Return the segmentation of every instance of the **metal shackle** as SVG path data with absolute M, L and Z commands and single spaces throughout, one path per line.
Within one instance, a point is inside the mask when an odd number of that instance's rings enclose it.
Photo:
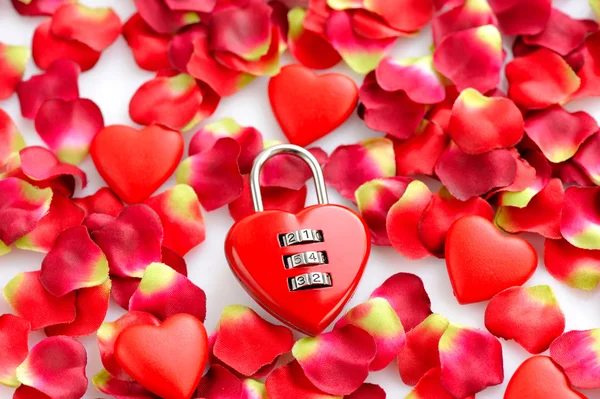
M 260 189 L 260 175 L 262 168 L 267 160 L 276 155 L 281 154 L 289 154 L 297 156 L 307 163 L 311 170 L 315 181 L 315 186 L 317 198 L 319 204 L 329 204 L 325 182 L 322 171 L 318 161 L 310 152 L 303 148 L 292 144 L 280 144 L 268 148 L 262 151 L 255 159 L 250 175 L 250 188 L 252 196 L 253 205 L 255 212 L 260 212 L 264 211 L 262 196 Z

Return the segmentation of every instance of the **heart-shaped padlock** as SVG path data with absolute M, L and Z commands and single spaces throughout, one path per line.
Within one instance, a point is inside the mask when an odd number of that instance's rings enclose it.
M 257 156 L 250 175 L 250 183 L 255 213 L 237 222 L 228 233 L 225 246 L 226 257 L 232 270 L 246 290 L 264 309 L 289 326 L 309 335 L 319 334 L 337 317 L 354 292 L 362 276 L 370 251 L 370 237 L 368 228 L 360 216 L 348 208 L 337 205 L 329 205 L 323 175 L 318 162 L 309 151 L 294 145 L 277 145 L 267 149 Z M 274 210 L 264 211 L 260 189 L 260 171 L 265 162 L 272 156 L 284 153 L 294 154 L 307 162 L 313 172 L 319 204 L 306 208 L 296 214 Z

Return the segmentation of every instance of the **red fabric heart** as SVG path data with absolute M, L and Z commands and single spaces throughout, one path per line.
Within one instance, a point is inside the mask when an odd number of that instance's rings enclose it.
M 479 216 L 468 216 L 458 220 L 452 225 L 447 234 L 445 252 L 448 271 L 455 295 L 459 303 L 466 304 L 488 300 L 505 289 L 523 284 L 531 277 L 535 270 L 538 262 L 537 255 L 534 249 L 528 242 L 516 237 L 505 237 L 499 231 L 489 220 Z
M 557 364 L 554 363 L 549 357 L 543 356 L 535 356 L 525 361 L 516 371 L 508 385 L 505 394 L 504 399 L 546 399 L 550 398 L 555 399 L 585 399 L 587 398 L 583 395 L 570 389 L 570 385 L 566 376 Z
M 312 70 L 300 65 L 290 65 L 283 68 L 279 74 L 271 79 L 269 85 L 269 96 L 272 109 L 283 131 L 290 143 L 302 146 L 306 146 L 333 131 L 349 118 L 357 105 L 358 97 L 358 89 L 354 81 L 347 76 L 341 74 L 333 73 L 318 76 Z
M 117 362 L 130 376 L 145 388 L 164 399 L 190 399 L 194 393 L 203 373 L 208 356 L 208 341 L 206 331 L 203 324 L 195 317 L 188 314 L 176 314 L 166 319 L 160 326 L 144 325 L 134 325 L 123 330 L 117 338 L 114 351 Z
M 106 182 L 125 203 L 139 203 L 147 198 L 173 174 L 183 154 L 184 143 L 180 133 L 158 125 L 151 125 L 139 130 L 124 125 L 113 125 L 105 128 L 97 134 L 91 144 L 90 151 L 94 163 L 100 174 Z

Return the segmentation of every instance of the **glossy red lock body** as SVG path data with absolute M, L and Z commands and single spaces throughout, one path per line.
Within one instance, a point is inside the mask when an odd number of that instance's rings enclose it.
M 369 231 L 363 219 L 353 211 L 345 207 L 337 205 L 313 205 L 296 214 L 273 210 L 256 213 L 236 223 L 231 229 L 226 239 L 225 250 L 230 267 L 248 293 L 267 311 L 287 325 L 309 335 L 316 335 L 323 331 L 340 313 L 353 294 L 361 278 L 369 256 L 371 244 Z M 288 279 L 309 272 L 331 273 L 332 286 L 298 291 L 291 291 L 288 285 Z M 307 251 L 327 251 L 328 264 L 285 269 L 284 256 Z M 302 229 L 320 230 L 323 234 L 323 242 L 309 243 L 282 247 L 277 236 Z

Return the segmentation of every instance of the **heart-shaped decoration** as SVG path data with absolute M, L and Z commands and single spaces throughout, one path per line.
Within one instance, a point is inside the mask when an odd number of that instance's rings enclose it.
M 452 225 L 447 234 L 445 252 L 447 267 L 454 293 L 459 303 L 466 304 L 488 300 L 505 289 L 523 284 L 531 277 L 535 270 L 538 262 L 537 255 L 533 247 L 526 241 L 516 237 L 506 237 L 488 220 L 479 216 L 468 216 L 458 220 Z
M 296 215 L 280 211 L 268 211 L 256 213 L 236 223 L 227 236 L 225 250 L 231 269 L 251 296 L 271 314 L 290 326 L 310 335 L 315 335 L 323 331 L 339 314 L 354 292 L 362 276 L 370 251 L 370 239 L 368 230 L 362 219 L 350 209 L 335 205 L 316 205 L 303 210 Z M 310 251 L 324 253 L 326 261 L 316 265 L 302 265 L 287 269 L 287 257 Z M 293 246 L 280 243 L 280 236 L 304 229 L 319 230 L 322 240 L 303 241 Z M 329 274 L 332 285 L 323 287 L 307 286 L 296 290 L 290 280 L 306 274 L 318 276 Z M 316 282 L 324 282 L 319 276 Z
M 176 314 L 166 319 L 160 326 L 144 325 L 136 325 L 126 328 L 120 333 L 115 343 L 115 357 L 119 365 L 135 380 L 145 388 L 164 399 L 190 399 L 194 393 L 203 373 L 208 357 L 208 342 L 207 335 L 204 325 L 194 316 L 187 314 Z
M 174 172 L 183 154 L 184 143 L 180 133 L 176 131 L 157 125 L 151 125 L 139 130 L 124 125 L 113 125 L 105 128 L 97 134 L 91 144 L 90 151 L 93 161 L 101 176 L 122 200 L 127 203 L 138 203 L 146 199 L 160 187 Z
M 354 81 L 347 76 L 335 73 L 326 74 L 319 76 L 309 69 L 301 65 L 290 65 L 284 67 L 279 74 L 271 79 L 269 83 L 269 98 L 274 114 L 289 142 L 301 146 L 305 146 L 333 131 L 349 118 L 358 103 L 358 89 Z
M 504 398 L 505 399 L 587 399 L 584 395 L 574 391 L 570 388 L 568 379 L 559 366 L 552 361 L 551 358 L 544 356 L 535 356 L 527 360 L 517 369 L 507 387 Z

